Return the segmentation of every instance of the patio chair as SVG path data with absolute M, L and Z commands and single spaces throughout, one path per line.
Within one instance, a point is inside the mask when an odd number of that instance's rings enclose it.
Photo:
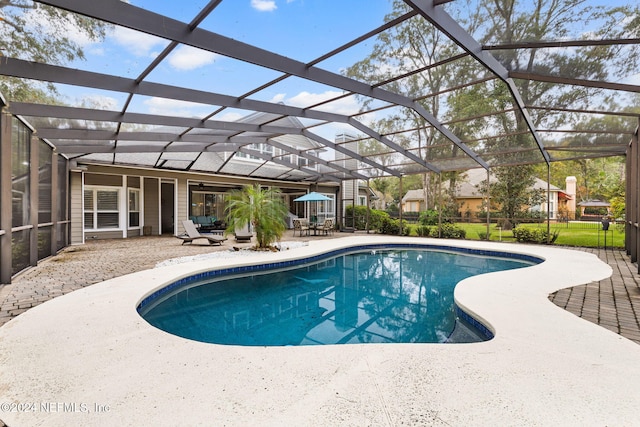
M 295 236 L 296 231 L 298 232 L 301 237 L 303 232 L 306 232 L 306 235 L 309 235 L 309 230 L 310 228 L 307 223 L 302 221 L 304 220 L 298 219 L 294 219 L 293 222 L 293 236 Z
M 220 245 L 227 239 L 222 236 L 216 235 L 211 234 L 201 233 L 197 230 L 195 225 L 192 220 L 183 220 L 182 223 L 185 230 L 185 234 L 177 235 L 175 236 L 182 240 L 182 246 L 186 243 L 191 243 L 197 239 L 207 239 L 210 245 L 216 244 Z
M 323 224 L 318 229 L 318 230 L 326 235 L 328 235 L 333 232 L 334 227 L 333 223 L 333 219 L 325 219 Z

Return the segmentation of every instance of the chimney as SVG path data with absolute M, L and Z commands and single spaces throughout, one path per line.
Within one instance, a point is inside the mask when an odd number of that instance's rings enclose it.
M 568 176 L 565 181 L 566 183 L 566 193 L 572 198 L 567 201 L 567 208 L 570 219 L 575 219 L 576 209 L 576 196 L 577 180 L 575 176 Z

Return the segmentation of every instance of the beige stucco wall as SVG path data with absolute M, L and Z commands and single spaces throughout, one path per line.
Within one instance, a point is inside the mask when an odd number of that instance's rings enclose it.
M 481 210 L 482 208 L 483 198 L 470 198 L 468 199 L 457 199 L 460 207 L 459 211 L 464 217 L 468 211 L 472 212 L 471 213 L 471 218 L 476 218 Z

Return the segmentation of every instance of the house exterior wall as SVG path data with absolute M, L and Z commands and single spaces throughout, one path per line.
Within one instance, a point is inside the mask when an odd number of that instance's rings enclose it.
M 82 173 L 76 172 L 72 172 L 70 175 L 70 206 L 71 210 L 70 214 L 71 224 L 71 244 L 80 244 L 84 243 L 83 222 L 83 183 L 82 185 L 83 180 Z
M 145 177 L 143 183 L 143 203 L 142 207 L 143 213 L 143 226 L 151 227 L 151 235 L 161 235 L 160 220 L 160 179 L 157 178 Z
M 478 217 L 478 213 L 483 209 L 483 198 L 466 198 L 464 199 L 456 199 L 460 206 L 459 210 L 462 215 L 465 216 L 467 215 L 467 212 L 470 212 L 470 217 L 474 218 Z
M 566 209 L 570 219 L 575 219 L 575 215 L 577 206 L 576 204 L 577 188 L 577 180 L 575 176 L 568 176 L 565 180 L 565 184 L 566 192 L 571 198 L 566 201 Z
M 144 226 L 151 226 L 151 235 L 161 235 L 160 181 L 170 181 L 175 183 L 174 229 L 177 234 L 183 232 L 182 221 L 189 218 L 189 188 L 201 182 L 211 186 L 218 186 L 224 189 L 240 188 L 244 185 L 259 183 L 287 189 L 291 194 L 301 195 L 309 190 L 309 183 L 266 181 L 240 177 L 218 176 L 188 172 L 183 172 L 86 163 L 83 167 L 84 171 L 72 173 L 70 190 L 71 204 L 71 244 L 82 244 L 88 239 L 105 239 L 133 237 L 143 235 Z M 91 188 L 119 188 L 119 229 L 84 229 L 84 189 Z M 136 227 L 129 227 L 128 204 L 128 188 L 140 189 L 140 225 Z M 318 191 L 335 195 L 336 186 L 319 186 Z
M 186 220 L 188 217 L 188 185 L 186 177 L 179 177 L 177 180 L 177 200 L 176 198 L 178 217 L 177 226 L 178 234 L 184 232 L 184 228 L 182 225 L 182 220 Z
M 414 200 L 408 200 L 402 203 L 402 208 L 403 212 L 419 212 L 424 210 L 424 203 L 420 201 Z

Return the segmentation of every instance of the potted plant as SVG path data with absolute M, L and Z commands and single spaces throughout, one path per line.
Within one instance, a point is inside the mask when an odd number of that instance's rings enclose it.
M 256 236 L 257 244 L 256 249 L 269 249 L 273 243 L 280 240 L 286 228 L 285 219 L 287 208 L 282 199 L 280 190 L 276 188 L 263 188 L 258 184 L 245 186 L 240 190 L 233 190 L 226 196 L 227 204 L 226 211 L 227 233 L 233 233 L 249 224 Z

